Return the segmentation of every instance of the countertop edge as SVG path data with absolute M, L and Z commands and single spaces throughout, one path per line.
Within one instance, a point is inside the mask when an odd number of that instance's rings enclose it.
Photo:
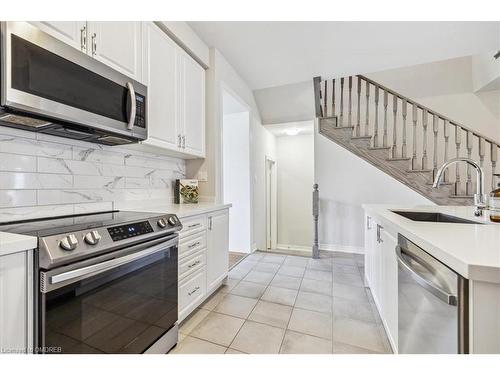
M 38 243 L 36 237 L 2 232 L 0 232 L 0 256 L 4 256 L 27 251 L 37 248 Z

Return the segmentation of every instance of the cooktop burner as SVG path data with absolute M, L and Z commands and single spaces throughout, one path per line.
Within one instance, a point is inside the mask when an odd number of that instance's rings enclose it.
M 176 215 L 145 212 L 110 211 L 73 215 L 52 217 L 0 223 L 0 231 L 4 232 L 28 235 L 38 237 L 38 244 L 39 262 L 41 267 L 47 269 L 85 259 L 108 252 L 133 246 L 142 242 L 173 235 L 182 229 L 182 225 Z
M 140 212 L 118 211 L 108 211 L 106 212 L 99 212 L 75 215 L 60 216 L 8 222 L 0 223 L 0 231 L 39 237 L 44 237 L 89 229 L 118 225 L 126 222 L 144 220 L 161 215 L 157 213 Z

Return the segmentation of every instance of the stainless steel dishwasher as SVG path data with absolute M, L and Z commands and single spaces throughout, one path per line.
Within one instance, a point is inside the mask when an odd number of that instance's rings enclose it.
M 426 354 L 469 353 L 468 320 L 468 280 L 462 277 L 403 236 L 399 235 L 396 250 L 398 262 L 398 353 L 403 354 Z

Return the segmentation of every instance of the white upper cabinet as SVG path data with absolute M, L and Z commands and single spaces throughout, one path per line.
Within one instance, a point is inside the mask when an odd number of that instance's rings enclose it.
M 165 34 L 162 30 L 152 23 L 145 23 L 144 28 L 143 53 L 144 79 L 148 87 L 148 139 L 142 143 L 163 150 L 185 158 L 205 157 L 205 70 Z
M 142 60 L 142 22 L 127 22 L 109 21 L 107 22 L 88 22 L 88 45 L 87 50 L 93 57 L 109 66 L 138 81 L 142 81 L 142 70 L 141 66 Z
M 190 154 L 202 157 L 205 155 L 205 70 L 195 61 L 190 56 L 183 52 L 181 52 L 179 61 L 182 65 L 182 71 L 184 75 L 181 95 L 183 127 L 183 146 L 186 152 Z
M 180 145 L 180 134 L 177 130 L 176 124 L 178 113 L 177 86 L 176 81 L 177 77 L 176 68 L 177 46 L 165 33 L 152 23 L 145 23 L 143 43 L 144 47 L 143 63 L 144 67 L 144 80 L 148 87 L 147 119 L 148 125 L 148 139 L 144 143 L 168 149 L 177 150 Z
M 71 46 L 84 52 L 86 52 L 85 48 L 87 33 L 87 26 L 85 21 L 40 21 L 31 23 L 43 31 Z

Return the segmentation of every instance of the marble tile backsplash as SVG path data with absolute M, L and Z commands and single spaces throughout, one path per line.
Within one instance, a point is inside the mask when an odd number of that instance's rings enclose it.
M 116 203 L 133 200 L 150 199 L 173 199 L 174 179 L 185 177 L 185 161 L 181 159 L 134 150 L 118 146 L 111 147 L 29 132 L 0 126 L 0 222 L 37 217 L 52 216 L 114 209 Z

